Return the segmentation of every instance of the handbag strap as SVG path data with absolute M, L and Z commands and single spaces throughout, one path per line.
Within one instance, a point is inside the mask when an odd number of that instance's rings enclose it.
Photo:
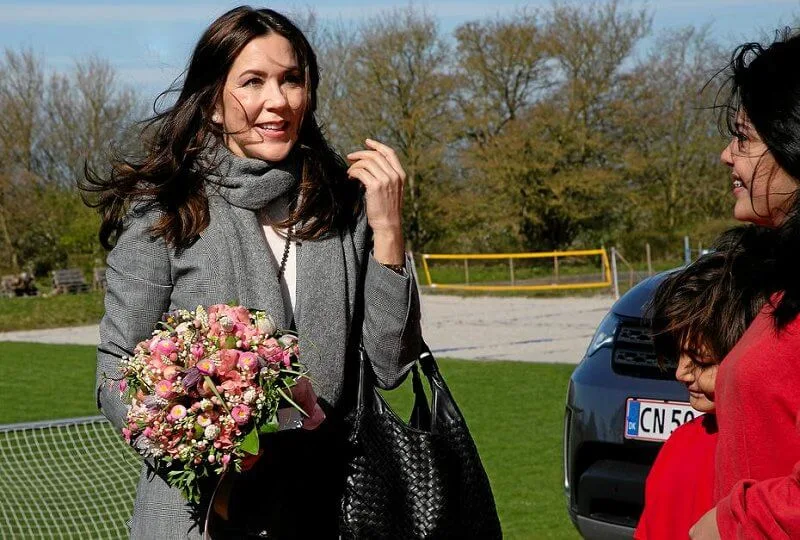
M 428 380 L 432 395 L 435 399 L 435 388 L 443 383 L 438 367 L 427 345 L 423 340 L 421 347 L 422 351 L 417 361 L 411 366 L 412 382 L 412 387 L 414 394 L 414 404 L 409 423 L 414 428 L 426 431 L 430 431 L 433 426 L 431 407 L 425 392 L 417 364 L 422 368 L 423 373 Z M 386 407 L 386 404 L 377 392 L 376 383 L 376 378 L 362 343 L 359 347 L 359 368 L 358 391 L 356 406 L 356 423 L 358 423 L 365 407 L 374 401 L 381 407 Z M 442 382 L 438 385 L 437 380 Z

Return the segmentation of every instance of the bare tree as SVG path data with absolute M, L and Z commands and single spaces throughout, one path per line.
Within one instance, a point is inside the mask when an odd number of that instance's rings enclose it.
M 724 64 L 724 56 L 719 46 L 710 40 L 705 29 L 687 28 L 665 32 L 628 80 L 630 107 L 619 115 L 626 127 L 622 130 L 627 144 L 625 161 L 630 180 L 634 183 L 637 215 L 653 229 L 670 231 L 682 227 L 686 223 L 721 217 L 722 201 L 728 190 L 721 178 L 723 174 L 718 164 L 720 140 L 711 112 L 717 86 L 713 84 L 704 92 L 700 92 L 712 78 L 717 66 Z
M 93 57 L 76 64 L 74 72 L 69 75 L 58 73 L 51 76 L 49 83 L 49 98 L 46 105 L 46 113 L 51 123 L 47 146 L 42 148 L 43 175 L 64 186 L 72 186 L 83 172 L 85 162 L 98 171 L 108 162 L 109 152 L 112 147 L 124 149 L 135 143 L 135 134 L 128 132 L 130 126 L 144 115 L 144 106 L 132 89 L 122 86 L 117 80 L 116 73 L 107 61 Z
M 41 273 L 56 264 L 65 264 L 70 253 L 99 254 L 100 248 L 96 241 L 97 219 L 91 210 L 82 206 L 75 186 L 86 162 L 101 169 L 107 161 L 111 145 L 128 146 L 137 144 L 138 139 L 129 129 L 133 121 L 142 115 L 144 108 L 133 90 L 122 86 L 108 63 L 98 58 L 78 62 L 73 72 L 47 75 L 43 62 L 32 52 L 6 50 L 0 65 L 0 209 L 0 265 L 15 270 L 30 266 Z
M 43 111 L 46 100 L 44 68 L 42 63 L 31 50 L 16 52 L 7 48 L 0 64 L 0 109 L 3 113 L 0 117 L 0 166 L 7 170 L 35 171 L 36 165 L 35 160 L 37 147 L 41 141 L 43 132 Z
M 355 40 L 340 39 L 332 50 L 342 51 L 345 59 L 334 72 L 333 82 L 337 91 L 329 101 L 327 112 L 341 143 L 351 148 L 362 145 L 366 137 L 378 139 L 395 148 L 402 160 L 407 172 L 405 216 L 406 236 L 412 246 L 421 249 L 435 234 L 426 215 L 431 215 L 436 203 L 435 183 L 440 179 L 444 151 L 450 138 L 450 98 L 453 88 L 453 76 L 447 71 L 450 49 L 442 37 L 435 19 L 410 7 L 404 10 L 387 13 L 368 22 L 360 28 Z
M 457 43 L 457 81 L 458 89 L 455 93 L 466 136 L 480 145 L 486 145 L 492 137 L 497 136 L 507 123 L 514 120 L 527 110 L 541 97 L 542 91 L 553 86 L 546 39 L 537 13 L 523 10 L 504 18 L 469 22 L 458 27 L 454 32 Z

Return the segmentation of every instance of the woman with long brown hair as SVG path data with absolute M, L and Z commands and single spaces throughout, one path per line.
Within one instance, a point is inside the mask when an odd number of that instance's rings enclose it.
M 89 171 L 82 187 L 102 213 L 101 240 L 108 249 L 107 289 L 98 355 L 97 404 L 117 429 L 123 426 L 126 411 L 115 381 L 121 357 L 130 354 L 137 342 L 148 336 L 164 311 L 232 301 L 270 314 L 280 328 L 296 328 L 326 420 L 316 429 L 277 433 L 248 476 L 248 497 L 231 496 L 231 518 L 243 535 L 264 530 L 268 537 L 336 538 L 344 430 L 340 420 L 347 405 L 344 392 L 358 345 L 363 344 L 379 383 L 388 389 L 399 384 L 418 355 L 420 343 L 419 301 L 404 248 L 401 219 L 404 172 L 392 148 L 368 139 L 365 149 L 348 155 L 349 165 L 329 147 L 315 118 L 319 75 L 315 54 L 300 30 L 287 18 L 273 10 L 238 7 L 213 21 L 196 45 L 176 102 L 145 124 L 146 150 L 140 157 L 115 160 L 108 175 Z M 139 483 L 131 526 L 133 538 L 200 538 L 208 496 L 199 507 L 192 507 L 145 462 Z

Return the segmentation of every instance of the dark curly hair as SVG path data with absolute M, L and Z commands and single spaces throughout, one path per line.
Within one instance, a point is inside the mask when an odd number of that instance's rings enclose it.
M 657 355 L 661 363 L 675 360 L 683 353 L 696 353 L 700 351 L 720 362 L 741 337 L 767 300 L 760 279 L 764 261 L 769 259 L 775 231 L 762 227 L 750 225 L 727 230 L 714 242 L 712 250 L 687 267 L 672 273 L 660 283 L 646 311 L 652 329 Z
M 360 210 L 361 200 L 358 184 L 346 178 L 346 164 L 327 142 L 315 117 L 319 71 L 315 54 L 303 33 L 286 17 L 272 10 L 241 6 L 227 12 L 212 23 L 197 43 L 181 85 L 175 85 L 158 97 L 155 109 L 163 96 L 179 91 L 176 103 L 142 123 L 142 136 L 145 146 L 143 157 L 118 157 L 112 160 L 110 173 L 105 177 L 86 166 L 84 179 L 79 184 L 86 203 L 98 209 L 102 217 L 99 236 L 104 247 L 110 249 L 122 228 L 123 219 L 133 203 L 140 201 L 154 203 L 164 212 L 150 231 L 177 248 L 188 246 L 209 224 L 208 202 L 203 188 L 205 177 L 219 164 L 206 164 L 197 158 L 211 141 L 211 146 L 222 144 L 223 130 L 210 120 L 231 66 L 241 51 L 252 39 L 276 33 L 286 38 L 291 44 L 304 77 L 307 99 L 303 120 L 293 152 L 299 152 L 302 163 L 302 176 L 299 189 L 299 201 L 291 216 L 278 226 L 302 225 L 294 234 L 300 239 L 314 239 L 350 224 Z

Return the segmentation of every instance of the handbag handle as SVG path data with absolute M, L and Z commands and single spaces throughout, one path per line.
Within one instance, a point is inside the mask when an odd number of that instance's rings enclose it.
M 428 432 L 436 432 L 438 423 L 449 423 L 461 421 L 462 416 L 439 370 L 438 365 L 429 347 L 423 340 L 421 344 L 421 354 L 411 368 L 412 378 L 412 387 L 415 398 L 414 405 L 409 422 L 411 427 Z M 375 376 L 370 367 L 367 354 L 362 343 L 359 347 L 359 376 L 355 423 L 357 428 L 365 406 L 373 403 L 381 411 L 388 407 L 378 392 L 375 383 Z M 425 393 L 417 364 L 427 379 L 431 393 L 430 405 Z

